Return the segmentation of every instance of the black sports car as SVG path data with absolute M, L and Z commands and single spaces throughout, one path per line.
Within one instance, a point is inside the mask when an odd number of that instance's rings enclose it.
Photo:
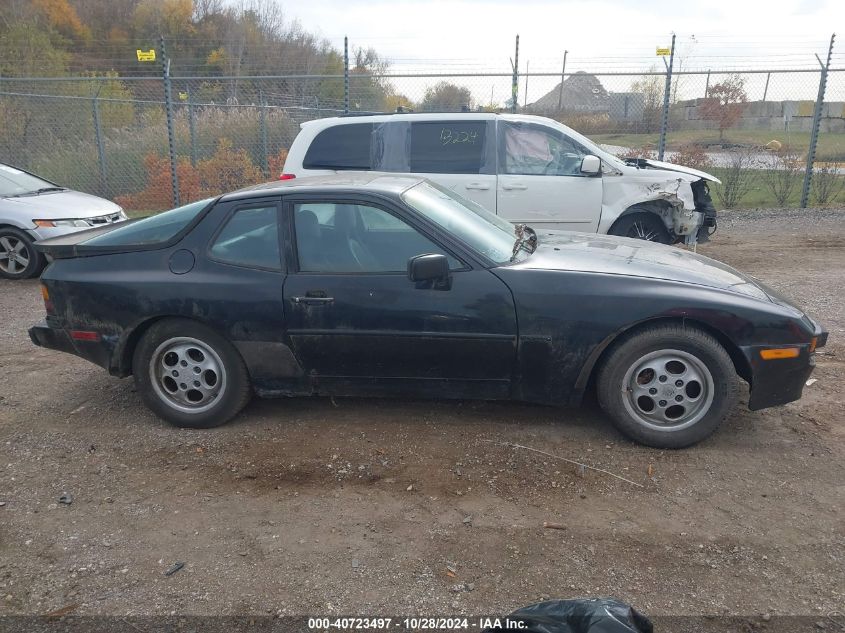
M 47 320 L 29 330 L 34 344 L 79 355 L 122 377 L 133 374 L 140 394 L 155 413 L 181 427 L 212 427 L 226 422 L 242 409 L 254 391 L 262 396 L 345 395 L 405 395 L 447 398 L 511 399 L 551 404 L 578 404 L 589 386 L 595 383 L 600 404 L 623 434 L 655 447 L 685 447 L 709 436 L 738 403 L 738 375 L 751 385 L 751 410 L 796 401 L 814 365 L 813 351 L 826 343 L 827 333 L 800 310 L 758 282 L 719 262 L 676 248 L 631 239 L 563 232 L 536 233 L 528 226 L 510 224 L 448 190 L 422 179 L 369 173 L 274 182 L 181 207 L 159 215 L 40 242 L 37 247 L 54 260 L 42 277 Z

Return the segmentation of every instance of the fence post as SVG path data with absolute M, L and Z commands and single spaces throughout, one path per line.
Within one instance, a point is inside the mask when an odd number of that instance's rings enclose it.
M 190 155 L 192 167 L 196 165 L 198 159 L 197 152 L 197 148 L 195 122 L 195 112 L 190 87 L 189 85 L 186 90 L 187 98 L 188 116 L 190 143 Z
M 98 160 L 100 183 L 100 192 L 110 198 L 108 182 L 106 159 L 102 134 L 98 100 L 98 96 L 94 96 L 92 103 L 92 107 L 95 138 L 98 154 Z
M 180 206 L 180 196 L 177 167 L 175 145 L 175 136 L 173 122 L 173 109 L 170 70 L 170 60 L 167 58 L 164 37 L 160 35 L 160 43 L 163 79 L 169 154 L 171 172 L 172 196 L 174 207 Z
M 349 114 L 350 95 L 349 76 L 349 65 L 348 42 L 348 38 L 346 35 L 344 38 L 344 113 Z
M 704 98 L 708 98 L 709 90 L 710 74 L 710 70 L 708 69 L 706 77 L 706 83 L 705 87 Z
M 258 92 L 259 98 L 259 117 L 261 140 L 261 166 L 265 177 L 269 177 L 268 152 L 268 131 L 266 121 L 266 110 L 263 96 L 263 92 L 260 88 Z
M 568 50 L 565 50 L 564 53 L 562 69 L 561 76 L 561 82 L 559 91 L 558 108 L 558 112 L 562 111 L 562 102 L 565 76 L 566 58 L 567 58 Z
M 808 150 L 806 167 L 803 184 L 800 208 L 807 208 L 812 178 L 813 164 L 815 159 L 821 116 L 825 93 L 828 71 L 831 60 L 835 37 L 835 33 L 831 35 L 828 53 L 825 64 L 821 65 L 820 59 L 821 71 L 818 93 L 814 111 L 809 149 Z
M 519 34 L 516 35 L 515 52 L 514 59 L 512 63 L 513 75 L 512 79 L 511 112 L 516 113 L 518 105 L 518 63 L 519 41 Z
M 770 80 L 771 73 L 769 72 L 768 71 L 766 78 L 762 100 L 764 102 L 766 101 L 768 88 Z
M 658 148 L 658 160 L 662 161 L 664 157 L 669 116 L 669 106 L 671 86 L 672 71 L 674 58 L 675 44 L 675 40 L 676 36 L 673 34 L 672 38 L 669 63 L 666 67 L 666 78 L 664 90 L 664 96 L 660 134 Z

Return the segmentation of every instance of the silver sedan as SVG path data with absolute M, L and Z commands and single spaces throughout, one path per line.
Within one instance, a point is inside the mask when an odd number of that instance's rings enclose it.
M 36 251 L 33 245 L 35 241 L 125 220 L 127 216 L 119 206 L 105 199 L 62 187 L 20 169 L 0 163 L 0 277 L 11 279 L 22 279 L 38 276 L 46 263 L 44 256 Z

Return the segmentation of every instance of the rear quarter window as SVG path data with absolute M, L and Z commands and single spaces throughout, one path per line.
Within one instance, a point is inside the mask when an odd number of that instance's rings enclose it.
M 214 199 L 209 198 L 202 200 L 133 222 L 118 227 L 106 233 L 89 239 L 81 243 L 87 246 L 134 246 L 149 245 L 167 242 L 188 226 Z
M 417 173 L 437 173 L 474 174 L 487 173 L 484 168 L 487 139 L 487 121 L 464 121 L 415 122 L 411 124 L 410 161 L 410 171 Z
M 312 141 L 306 153 L 303 163 L 304 169 L 365 170 L 371 170 L 371 143 L 373 128 L 373 124 L 357 123 L 336 125 L 319 132 Z

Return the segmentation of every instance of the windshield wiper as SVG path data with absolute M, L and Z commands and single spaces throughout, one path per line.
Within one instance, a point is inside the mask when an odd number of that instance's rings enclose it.
M 517 254 L 523 245 L 529 246 L 532 252 L 536 249 L 537 241 L 536 232 L 524 223 L 515 224 L 515 230 L 514 230 L 516 238 L 514 244 L 511 258 L 510 259 L 511 262 L 515 261 Z
M 59 191 L 64 191 L 67 189 L 63 187 L 53 186 L 49 187 L 44 187 L 36 190 L 28 191 L 1 197 L 14 198 L 19 197 L 34 196 L 39 195 L 43 193 Z

